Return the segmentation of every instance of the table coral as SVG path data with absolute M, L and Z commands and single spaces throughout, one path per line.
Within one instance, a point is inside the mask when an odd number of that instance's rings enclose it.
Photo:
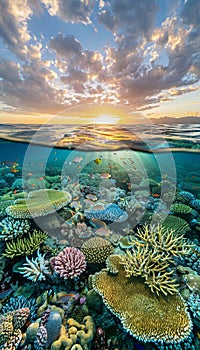
M 149 288 L 148 289 L 139 277 L 133 277 L 130 279 L 126 277 L 123 267 L 120 263 L 122 258 L 118 255 L 118 262 L 115 257 L 116 270 L 119 272 L 115 275 L 111 275 L 108 271 L 104 270 L 93 275 L 93 287 L 102 297 L 105 304 L 121 321 L 125 329 L 136 338 L 144 342 L 154 341 L 155 342 L 178 343 L 185 339 L 191 333 L 192 324 L 190 316 L 185 303 L 179 293 L 165 296 L 152 293 Z
M 37 217 L 44 216 L 48 214 L 53 213 L 69 203 L 71 199 L 71 195 L 68 192 L 49 189 L 44 189 L 42 190 L 37 190 L 29 193 L 29 196 L 25 199 L 19 199 L 15 200 L 14 204 L 6 208 L 6 213 L 14 218 L 32 218 Z

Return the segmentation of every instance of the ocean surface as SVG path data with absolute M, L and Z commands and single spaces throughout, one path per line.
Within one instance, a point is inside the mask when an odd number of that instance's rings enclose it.
M 76 125 L 0 124 L 0 325 L 0 349 L 9 349 L 13 341 L 16 349 L 34 350 L 43 349 L 65 349 L 62 336 L 63 332 L 72 349 L 111 350 L 145 350 L 173 350 L 200 349 L 200 124 L 149 125 L 106 125 L 102 124 Z M 12 325 L 9 332 L 4 331 L 10 321 Z M 20 315 L 20 321 L 15 322 L 15 313 Z M 55 321 L 58 327 L 53 332 Z M 37 325 L 37 332 L 31 333 Z

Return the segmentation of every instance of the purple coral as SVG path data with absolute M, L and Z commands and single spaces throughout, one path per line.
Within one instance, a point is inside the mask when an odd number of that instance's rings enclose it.
M 62 251 L 55 257 L 51 258 L 51 265 L 52 269 L 62 277 L 65 279 L 74 278 L 80 275 L 86 268 L 86 263 L 84 254 L 78 249 L 73 247 L 67 247 Z

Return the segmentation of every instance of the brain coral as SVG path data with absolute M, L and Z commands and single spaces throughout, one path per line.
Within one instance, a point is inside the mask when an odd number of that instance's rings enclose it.
M 115 267 L 118 272 L 116 275 L 110 274 L 105 270 L 102 271 L 93 275 L 93 287 L 102 297 L 105 304 L 115 315 L 119 317 L 124 327 L 131 335 L 144 342 L 157 342 L 176 343 L 180 342 L 189 336 L 192 327 L 192 323 L 184 301 L 179 293 L 173 295 L 163 296 L 162 295 L 158 296 L 150 292 L 150 290 L 139 278 L 135 277 L 131 279 L 126 278 L 124 270 L 120 262 L 120 255 L 118 258 L 118 263 L 115 254 Z
M 105 262 L 108 256 L 112 253 L 114 249 L 111 243 L 107 240 L 103 238 L 99 237 L 93 237 L 88 240 L 82 245 L 81 249 L 83 252 L 85 256 L 87 262 L 92 263 L 101 263 Z
M 32 218 L 46 215 L 54 212 L 60 209 L 65 205 L 69 203 L 71 199 L 71 195 L 68 192 L 49 189 L 47 190 L 37 190 L 29 193 L 29 196 L 25 199 L 20 199 L 16 200 L 14 204 L 10 206 L 6 209 L 7 214 L 15 218 Z

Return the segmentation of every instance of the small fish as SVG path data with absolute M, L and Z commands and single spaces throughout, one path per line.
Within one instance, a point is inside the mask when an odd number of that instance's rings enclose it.
M 19 170 L 15 168 L 10 168 L 10 172 L 15 173 L 19 172 Z
M 33 174 L 34 173 L 31 172 L 27 173 L 28 176 L 32 176 Z
M 14 188 L 13 193 L 16 194 L 17 192 L 16 188 L 15 190 Z
M 79 163 L 84 159 L 82 157 L 78 156 L 74 158 L 73 161 L 75 163 Z
M 0 291 L 0 300 L 3 299 L 7 298 L 11 293 L 12 291 L 12 287 L 11 289 L 5 290 L 4 289 L 1 293 Z
M 93 194 L 88 194 L 87 193 L 86 198 L 91 200 L 93 201 L 96 201 L 97 200 L 97 196 Z
M 94 174 L 88 174 L 89 177 L 93 179 L 95 177 Z
M 89 222 L 93 227 L 97 229 L 102 228 L 107 228 L 107 226 L 105 222 L 96 218 L 92 218 Z M 96 208 L 95 209 L 96 211 Z
M 100 158 L 96 158 L 94 161 L 97 165 L 102 163 L 102 159 L 99 157 Z
M 155 193 L 151 195 L 153 196 L 151 197 L 158 198 L 161 196 L 159 194 Z
M 111 174 L 107 173 L 101 173 L 100 176 L 102 178 L 107 179 L 111 177 Z
M 50 288 L 47 293 L 47 303 L 51 301 L 54 295 L 54 292 L 52 288 Z
M 41 177 L 37 179 L 40 180 L 40 181 L 45 179 L 43 178 L 45 177 Z

